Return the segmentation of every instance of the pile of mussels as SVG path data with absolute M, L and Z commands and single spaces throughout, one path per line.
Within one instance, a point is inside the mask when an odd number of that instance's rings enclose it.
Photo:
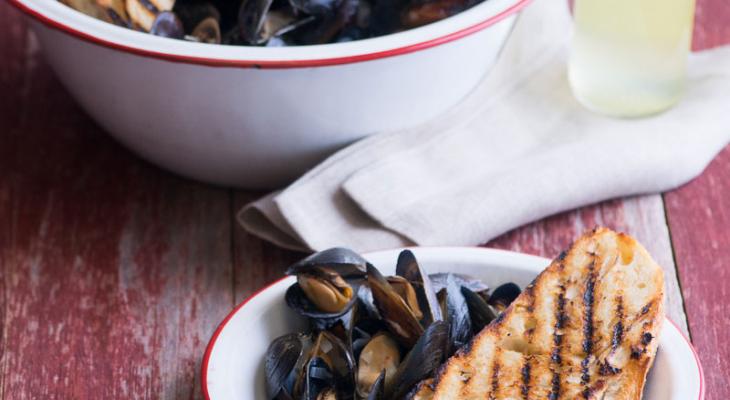
M 84 13 L 117 25 L 166 37 L 209 43 L 239 45 L 275 46 L 302 45 L 349 41 L 384 35 L 430 23 L 447 17 L 466 9 L 484 0 L 59 0 L 64 3 Z
M 275 339 L 268 348 L 265 359 L 265 374 L 269 399 L 279 400 L 430 399 L 432 379 L 440 365 L 500 314 L 521 292 L 515 283 L 507 283 L 490 292 L 484 283 L 468 276 L 446 273 L 428 275 L 409 250 L 402 251 L 397 261 L 396 275 L 385 277 L 362 257 L 348 249 L 334 248 L 314 254 L 290 267 L 287 274 L 296 276 L 297 280 L 286 292 L 286 301 L 289 307 L 308 319 L 311 331 L 284 335 Z

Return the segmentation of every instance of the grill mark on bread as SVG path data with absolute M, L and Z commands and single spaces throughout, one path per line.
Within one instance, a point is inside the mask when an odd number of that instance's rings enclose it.
M 521 392 L 523 400 L 529 400 L 531 373 L 530 357 L 525 357 L 525 361 L 523 366 L 521 370 L 522 379 L 522 383 Z
M 617 321 L 613 329 L 612 340 L 611 344 L 612 350 L 616 350 L 620 345 L 623 340 L 624 330 L 623 320 L 624 318 L 624 314 L 623 297 L 620 295 L 616 297 L 616 315 Z
M 587 267 L 588 277 L 586 281 L 585 288 L 583 295 L 584 314 L 583 319 L 583 334 L 582 349 L 585 355 L 581 365 L 581 383 L 586 386 L 590 381 L 590 374 L 589 370 L 590 358 L 592 354 L 594 345 L 593 335 L 594 331 L 594 309 L 595 297 L 596 275 L 595 267 L 596 259 L 595 253 L 591 253 L 592 259 Z
M 496 400 L 498 399 L 497 395 L 499 387 L 499 374 L 501 366 L 500 365 L 499 360 L 501 356 L 501 349 L 497 348 L 495 351 L 494 361 L 492 367 L 491 384 L 491 388 L 489 394 L 489 400 Z
M 552 364 L 552 369 L 553 373 L 551 385 L 551 391 L 549 395 L 549 400 L 557 400 L 560 396 L 561 389 L 560 386 L 560 373 L 562 362 L 561 351 L 563 339 L 563 331 L 567 317 L 565 310 L 566 301 L 565 296 L 567 290 L 565 284 L 561 283 L 559 287 L 559 291 L 557 296 L 556 319 L 554 327 L 553 342 L 550 359 Z M 562 262 L 560 268 L 561 272 L 563 268 Z

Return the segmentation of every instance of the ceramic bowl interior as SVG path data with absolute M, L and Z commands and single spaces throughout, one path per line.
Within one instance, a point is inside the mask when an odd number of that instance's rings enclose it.
M 207 398 L 215 400 L 238 399 L 265 399 L 263 368 L 263 359 L 267 346 L 273 338 L 283 334 L 300 330 L 305 327 L 305 321 L 288 309 L 284 301 L 284 292 L 295 280 L 290 277 L 281 280 L 257 293 L 231 313 L 221 325 L 211 340 L 203 362 L 202 380 L 203 390 Z M 429 273 L 442 272 L 456 272 L 481 278 L 492 287 L 511 281 L 523 287 L 530 283 L 539 272 L 550 263 L 547 259 L 521 254 L 496 250 L 473 248 L 413 248 L 415 255 Z M 658 354 L 648 380 L 643 400 L 686 400 L 703 399 L 703 381 L 701 367 L 692 347 L 670 320 L 664 324 Z M 366 258 L 386 274 L 393 274 L 399 250 L 366 254 Z

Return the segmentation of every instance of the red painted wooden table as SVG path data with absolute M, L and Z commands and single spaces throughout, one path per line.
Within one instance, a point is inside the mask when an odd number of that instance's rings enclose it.
M 240 301 L 281 274 L 285 266 L 302 255 L 281 250 L 246 234 L 234 222 L 234 213 L 243 204 L 261 194 L 213 187 L 179 178 L 143 162 L 113 141 L 83 113 L 49 70 L 22 16 L 5 2 L 0 2 L 0 321 L 0 399 L 200 398 L 199 367 L 204 348 L 217 323 Z M 730 291 L 730 147 L 715 160 L 701 177 L 684 187 L 668 193 L 611 201 L 566 213 L 523 227 L 486 245 L 552 257 L 583 230 L 598 224 L 629 232 L 643 241 L 667 271 L 670 317 L 690 334 L 707 372 L 707 400 L 730 400 L 730 386 L 726 384 L 730 370 L 730 321 L 727 303 Z M 725 0 L 699 0 L 694 48 L 704 48 L 730 42 L 730 4 Z

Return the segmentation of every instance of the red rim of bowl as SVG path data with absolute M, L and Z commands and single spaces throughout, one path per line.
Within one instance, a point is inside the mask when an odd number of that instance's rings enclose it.
M 532 1 L 530 0 L 520 0 L 501 12 L 479 23 L 446 35 L 422 42 L 377 52 L 341 57 L 305 60 L 268 60 L 264 61 L 246 60 L 230 60 L 169 54 L 160 52 L 137 48 L 113 42 L 82 32 L 62 23 L 52 19 L 28 7 L 19 0 L 9 0 L 10 3 L 23 12 L 50 27 L 66 33 L 88 42 L 105 47 L 141 56 L 179 63 L 193 64 L 218 67 L 264 68 L 271 69 L 313 67 L 331 66 L 380 59 L 414 52 L 450 42 L 480 31 L 519 11 Z
M 236 306 L 224 319 L 219 325 L 211 337 L 205 351 L 201 366 L 201 386 L 203 395 L 206 400 L 211 400 L 208 392 L 207 383 L 207 373 L 209 361 L 216 342 L 220 334 L 232 317 L 249 302 L 263 292 L 290 277 L 286 276 L 271 283 L 260 289 Z M 692 343 L 680 328 L 678 324 L 668 318 L 666 318 L 676 329 L 687 344 L 691 351 L 695 360 L 699 374 L 699 395 L 698 400 L 704 400 L 705 396 L 705 380 L 703 368 L 698 354 Z

